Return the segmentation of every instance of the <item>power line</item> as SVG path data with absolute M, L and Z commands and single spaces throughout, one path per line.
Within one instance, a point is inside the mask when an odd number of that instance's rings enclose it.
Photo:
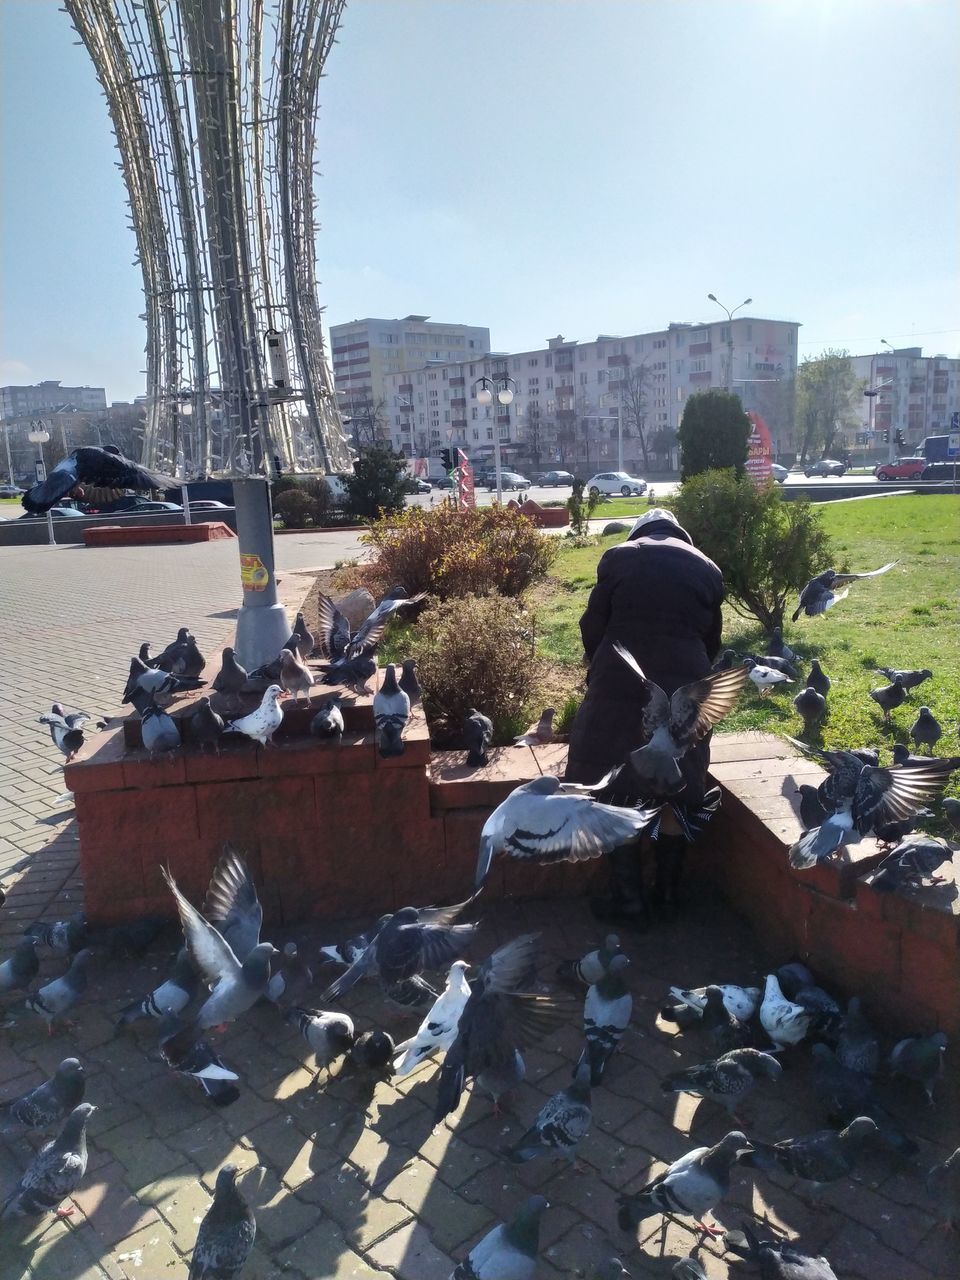
M 867 342 L 876 340 L 874 335 L 861 335 L 854 337 L 835 338 L 827 339 L 807 339 L 797 343 L 801 346 L 819 345 L 829 343 Z M 927 337 L 948 334 L 960 333 L 960 328 L 931 331 L 915 331 L 911 333 L 894 334 L 894 338 L 906 338 Z

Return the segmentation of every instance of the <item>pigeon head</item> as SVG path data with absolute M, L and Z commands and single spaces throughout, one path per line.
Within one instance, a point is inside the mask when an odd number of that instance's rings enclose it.
M 892 751 L 894 764 L 898 765 L 902 765 L 908 760 L 910 753 L 908 748 L 904 745 L 899 743 L 893 745 Z
M 67 1058 L 61 1062 L 57 1068 L 55 1075 L 57 1080 L 66 1083 L 70 1083 L 85 1079 L 85 1071 L 79 1060 L 75 1058 Z
M 930 717 L 931 713 L 930 708 L 927 706 L 920 706 L 918 715 L 920 718 Z
M 235 1183 L 238 1173 L 238 1169 L 235 1164 L 229 1163 L 222 1167 L 217 1176 L 215 1187 L 215 1194 L 218 1196 L 234 1189 Z
M 619 936 L 614 934 L 608 934 L 604 940 L 604 948 L 609 952 L 615 952 L 619 950 L 620 944 Z
M 551 707 L 548 707 L 543 710 L 541 719 L 549 721 L 552 721 L 556 713 L 555 708 Z
M 419 916 L 418 908 L 409 907 L 404 907 L 397 911 L 392 918 L 393 922 L 399 925 L 404 925 L 418 922 Z
M 98 1109 L 94 1104 L 83 1102 L 74 1108 L 68 1116 L 60 1133 L 55 1143 L 59 1149 L 72 1149 L 82 1138 L 87 1123 L 91 1115 Z
M 630 964 L 629 958 L 624 953 L 619 953 L 614 955 L 607 966 L 607 970 L 610 975 L 624 975 Z
M 858 1116 L 841 1132 L 840 1137 L 856 1144 L 861 1143 L 867 1140 L 878 1131 L 878 1126 L 872 1118 L 865 1116 Z
M 946 1049 L 948 1042 L 948 1038 L 944 1032 L 938 1031 L 930 1036 L 928 1043 L 937 1049 L 942 1052 Z
M 753 1148 L 743 1131 L 730 1131 L 716 1144 L 715 1151 L 731 1161 L 742 1154 L 752 1152 Z
M 264 701 L 278 701 L 283 695 L 283 691 L 282 687 L 276 684 L 271 684 L 264 693 Z
M 762 1052 L 751 1052 L 745 1051 L 745 1055 L 741 1060 L 752 1076 L 758 1077 L 762 1076 L 777 1082 L 782 1076 L 783 1068 L 780 1062 L 770 1054 Z

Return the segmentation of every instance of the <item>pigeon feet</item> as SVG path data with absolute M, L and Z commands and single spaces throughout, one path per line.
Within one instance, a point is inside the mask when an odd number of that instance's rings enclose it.
M 694 1225 L 711 1238 L 722 1237 L 725 1233 L 724 1229 L 715 1226 L 711 1226 L 698 1220 Z
M 75 1213 L 75 1206 L 71 1206 L 67 1208 L 60 1207 L 56 1211 L 55 1216 L 60 1219 L 69 1217 Z

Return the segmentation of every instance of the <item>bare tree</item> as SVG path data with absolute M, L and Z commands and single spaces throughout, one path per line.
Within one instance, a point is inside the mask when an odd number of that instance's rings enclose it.
M 381 398 L 376 400 L 367 393 L 361 393 L 349 396 L 344 405 L 344 417 L 349 420 L 348 424 L 354 447 L 358 452 L 384 442 L 388 435 L 385 400 Z
M 647 399 L 646 395 L 650 372 L 644 362 L 635 365 L 626 357 L 627 363 L 619 367 L 620 383 L 618 391 L 620 402 L 621 425 L 624 437 L 628 439 L 631 434 L 636 436 L 641 449 L 644 470 L 649 470 L 649 452 L 646 427 L 647 407 Z

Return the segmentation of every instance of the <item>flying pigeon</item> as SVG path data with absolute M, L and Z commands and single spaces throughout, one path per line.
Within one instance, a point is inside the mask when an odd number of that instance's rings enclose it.
M 641 681 L 644 696 L 641 723 L 645 745 L 629 753 L 630 765 L 645 790 L 660 795 L 671 795 L 682 789 L 683 779 L 677 761 L 732 710 L 747 678 L 748 664 L 714 673 L 702 679 L 680 686 L 670 697 L 656 684 L 647 678 L 634 657 L 621 643 L 614 642 L 614 650 Z
M 932 1167 L 926 1175 L 925 1184 L 927 1192 L 936 1202 L 943 1214 L 943 1224 L 947 1229 L 960 1228 L 960 1146 L 947 1159 Z
M 228 1163 L 218 1171 L 213 1201 L 200 1226 L 193 1251 L 188 1280 L 228 1280 L 239 1275 L 253 1247 L 256 1231 L 254 1215 L 236 1186 L 237 1166 Z
M 370 696 L 373 691 L 369 682 L 376 677 L 378 666 L 376 654 L 362 654 L 354 658 L 342 658 L 329 665 L 321 682 L 327 685 L 341 685 L 347 687 L 358 696 Z
M 89 714 L 82 711 L 66 713 L 60 703 L 54 703 L 51 712 L 40 716 L 38 722 L 48 725 L 52 741 L 65 757 L 67 763 L 73 760 L 83 746 L 85 741 L 82 725 L 91 718 Z
M 547 707 L 543 711 L 536 725 L 532 726 L 523 734 L 514 739 L 514 745 L 531 747 L 539 745 L 547 745 L 552 742 L 554 737 L 553 722 L 556 713 L 554 707 Z
M 723 1246 L 727 1250 L 754 1263 L 760 1270 L 761 1280 L 837 1280 L 836 1274 L 825 1257 L 806 1255 L 794 1242 L 787 1240 L 760 1239 L 745 1222 L 741 1232 L 726 1232 L 723 1238 Z
M 565 1157 L 572 1165 L 575 1161 L 578 1144 L 588 1135 L 592 1122 L 592 1113 L 590 1105 L 590 1065 L 582 1060 L 576 1069 L 573 1082 L 568 1088 L 553 1095 L 541 1109 L 532 1126 L 506 1154 L 512 1163 L 521 1164 L 543 1154 L 553 1153 Z
M 131 658 L 128 680 L 124 690 L 122 704 L 129 704 L 134 691 L 139 689 L 155 698 L 162 695 L 191 691 L 205 686 L 206 682 L 198 678 L 175 675 L 148 665 L 138 657 Z
M 39 962 L 35 950 L 37 939 L 32 936 L 28 936 L 18 943 L 11 955 L 0 964 L 0 994 L 27 988 L 39 972 Z
M 384 926 L 390 918 L 389 914 L 381 917 L 372 929 L 347 940 L 343 943 L 327 945 L 320 948 L 320 954 L 323 962 L 334 962 L 348 968 L 359 958 L 370 944 L 372 939 Z
M 389 1073 L 391 1061 L 396 1051 L 396 1045 L 391 1035 L 379 1028 L 367 1030 L 356 1038 L 348 1053 L 348 1058 L 352 1065 L 362 1071 L 381 1072 Z
M 875 668 L 875 670 L 887 677 L 892 684 L 898 677 L 905 690 L 910 690 L 918 686 L 931 677 L 933 673 L 929 669 L 915 670 L 901 670 L 882 667 Z
M 47 1130 L 63 1121 L 70 1112 L 83 1101 L 85 1086 L 85 1071 L 78 1059 L 72 1057 L 63 1060 L 50 1079 L 8 1102 L 0 1104 L 0 1132 L 8 1134 Z
M 749 1021 L 756 1013 L 759 1007 L 763 993 L 758 987 L 744 987 L 732 984 L 711 984 L 720 991 L 724 1005 L 729 1013 L 743 1022 Z M 671 986 L 670 993 L 672 998 L 702 1013 L 707 1004 L 708 987 L 685 989 Z
M 749 1048 L 741 1048 L 729 1052 L 716 1059 L 671 1073 L 661 1083 L 661 1089 L 666 1093 L 690 1093 L 704 1097 L 725 1107 L 730 1114 L 734 1116 L 737 1107 L 753 1090 L 762 1078 L 778 1081 L 783 1071 L 780 1064 L 772 1055 Z
M 410 716 L 410 698 L 398 687 L 395 664 L 388 664 L 383 682 L 373 698 L 373 709 L 379 755 L 384 758 L 403 755 L 405 748 L 403 733 Z
M 795 682 L 783 672 L 774 668 L 760 664 L 749 658 L 743 661 L 750 680 L 762 695 L 777 686 Z
M 294 701 L 298 703 L 300 694 L 303 693 L 308 704 L 310 703 L 310 690 L 315 682 L 315 677 L 299 656 L 296 649 L 291 649 L 287 647 L 281 651 L 281 666 L 279 680 L 282 687 L 286 692 L 294 694 Z
M 939 1031 L 927 1036 L 913 1036 L 900 1040 L 891 1051 L 889 1062 L 891 1074 L 905 1077 L 922 1085 L 927 1094 L 930 1105 L 934 1105 L 934 1089 L 944 1071 L 944 1057 L 948 1039 L 943 1031 Z
M 944 878 L 936 873 L 939 867 L 952 860 L 953 850 L 945 840 L 925 835 L 911 835 L 902 840 L 881 862 L 872 880 L 872 887 L 881 892 L 891 892 L 901 888 L 917 886 L 924 880 L 940 884 Z
M 228 843 L 217 863 L 211 876 L 204 902 L 202 914 L 220 933 L 239 959 L 243 961 L 260 942 L 263 913 L 249 869 L 240 854 Z
M 900 680 L 896 678 L 890 685 L 878 687 L 870 690 L 869 695 L 882 710 L 884 723 L 890 723 L 890 712 L 903 703 L 906 697 L 906 693 Z
M 796 1178 L 813 1183 L 815 1187 L 841 1179 L 851 1173 L 864 1147 L 877 1134 L 877 1125 L 873 1119 L 860 1115 L 839 1132 L 829 1129 L 771 1144 L 754 1141 L 752 1151 L 739 1155 L 739 1162 L 751 1168 L 769 1171 L 779 1169 Z
M 172 477 L 146 469 L 124 456 L 113 446 L 105 448 L 87 446 L 76 449 L 53 468 L 45 480 L 36 485 L 23 495 L 21 501 L 26 511 L 35 514 L 44 514 L 80 485 L 117 489 L 132 489 L 140 491 L 160 490 L 176 486 L 178 482 Z
M 266 747 L 272 740 L 283 720 L 283 711 L 279 703 L 283 692 L 279 685 L 271 684 L 265 692 L 260 705 L 256 710 L 236 720 L 228 722 L 224 731 L 240 733 Z
M 144 748 L 149 752 L 153 759 L 158 752 L 177 750 L 181 745 L 180 732 L 176 721 L 156 703 L 152 695 L 142 690 L 135 689 L 129 698 L 141 718 L 141 737 Z
M 601 946 L 589 952 L 580 959 L 561 962 L 557 969 L 557 977 L 562 981 L 577 981 L 588 987 L 598 982 L 606 973 L 610 960 L 620 952 L 620 938 L 614 934 L 608 934 Z
M 227 1107 L 240 1098 L 237 1074 L 229 1069 L 196 1027 L 184 1025 L 175 1014 L 169 1013 L 162 1020 L 160 1027 L 159 1054 L 163 1061 L 177 1074 L 195 1081 L 205 1096 L 217 1107 Z
M 806 684 L 825 698 L 829 692 L 832 684 L 830 677 L 823 671 L 817 659 L 812 659 L 810 671 L 807 677 Z
M 590 1085 L 597 1088 L 602 1082 L 606 1067 L 617 1047 L 629 1023 L 632 1012 L 633 1000 L 623 980 L 630 963 L 627 956 L 621 953 L 613 956 L 600 980 L 588 988 L 584 1006 L 584 1033 L 587 1045 L 579 1061 L 588 1063 Z
M 922 746 L 932 749 L 942 736 L 942 728 L 927 706 L 921 706 L 916 720 L 909 730 L 910 735 L 918 749 Z
M 330 598 L 321 592 L 318 602 L 318 629 L 317 646 L 330 664 L 326 679 L 328 683 L 349 682 L 355 684 L 367 666 L 356 665 L 360 659 L 365 664 L 372 663 L 372 670 L 368 672 L 366 678 L 375 673 L 376 663 L 373 656 L 389 621 L 400 609 L 417 604 L 427 597 L 425 591 L 410 597 L 396 587 L 372 612 L 355 632 L 351 632 L 347 619 Z
M 407 658 L 402 661 L 402 672 L 398 681 L 400 689 L 407 694 L 412 708 L 422 702 L 422 691 L 416 671 L 418 660 L 414 658 Z
M 134 1002 L 121 1011 L 116 1024 L 118 1031 L 141 1017 L 160 1019 L 169 1013 L 178 1014 L 189 1004 L 199 990 L 199 977 L 186 949 L 182 948 L 176 958 L 171 976 L 142 999 Z
M 79 1000 L 87 988 L 87 965 L 93 953 L 86 947 L 75 955 L 67 972 L 39 989 L 25 1000 L 26 1007 L 44 1018 L 47 1024 L 48 1034 L 52 1033 L 54 1023 L 61 1021 Z
M 235 650 L 228 646 L 222 650 L 222 658 L 220 670 L 212 682 L 211 688 L 216 692 L 227 698 L 235 700 L 248 681 L 248 674 L 237 659 Z
M 310 733 L 317 737 L 330 739 L 340 743 L 344 730 L 344 721 L 338 695 L 326 698 L 310 723 Z
M 878 576 L 887 572 L 899 562 L 894 561 L 887 564 L 874 571 L 862 573 L 849 573 L 839 574 L 831 568 L 813 578 L 805 585 L 800 594 L 798 607 L 792 616 L 792 621 L 796 622 L 802 614 L 813 617 L 823 613 L 841 600 L 845 599 L 849 591 L 847 584 L 862 579 Z M 847 590 L 834 590 L 846 586 Z
M 876 1074 L 880 1064 L 880 1045 L 878 1035 L 863 1013 L 860 998 L 854 995 L 848 1002 L 847 1013 L 836 1046 L 836 1055 L 839 1062 L 850 1069 L 866 1075 L 872 1076 Z
M 225 730 L 225 724 L 223 718 L 212 709 L 210 698 L 205 696 L 197 700 L 197 707 L 189 721 L 191 739 L 204 749 L 208 745 L 213 745 L 219 756 L 220 750 L 220 740 Z
M 489 762 L 488 751 L 491 744 L 493 735 L 493 725 L 490 719 L 472 707 L 468 716 L 464 719 L 462 729 L 463 745 L 468 751 L 466 763 L 469 767 L 483 767 Z
M 353 1020 L 347 1014 L 318 1011 L 291 1006 L 284 1015 L 288 1025 L 297 1027 L 314 1055 L 317 1072 L 326 1068 L 334 1061 L 348 1052 L 355 1040 L 355 1032 Z
M 766 643 L 766 654 L 777 657 L 793 664 L 799 660 L 796 652 L 785 643 L 782 637 L 782 630 L 779 626 L 774 628 Z
M 173 877 L 165 867 L 161 867 L 161 873 L 175 899 L 183 928 L 187 950 L 200 975 L 211 989 L 211 993 L 196 1015 L 196 1025 L 202 1029 L 222 1026 L 237 1019 L 265 994 L 271 975 L 271 959 L 279 954 L 270 943 L 258 943 L 241 962 L 218 930 L 204 918 L 180 892 Z
M 769 974 L 766 978 L 764 998 L 760 1006 L 759 1014 L 761 1025 L 778 1051 L 802 1041 L 816 1021 L 815 1014 L 802 1006 L 789 1001 L 784 997 L 775 974 Z
M 797 712 L 803 720 L 804 732 L 809 734 L 815 730 L 816 726 L 825 715 L 827 710 L 826 698 L 814 688 L 809 685 L 794 697 L 793 704 Z
M 547 863 L 559 861 L 576 861 L 593 858 L 638 838 L 654 816 L 651 811 L 613 806 L 595 802 L 587 789 L 563 783 L 554 775 L 544 775 L 518 787 L 493 811 L 482 828 L 475 882 L 477 889 L 483 884 L 495 855 L 500 852 L 524 861 Z
M 544 1196 L 530 1196 L 510 1223 L 497 1225 L 478 1242 L 463 1261 L 459 1263 L 451 1274 L 448 1280 L 533 1280 L 536 1272 L 541 1217 L 549 1205 Z
M 415 1036 L 397 1046 L 394 1070 L 397 1075 L 404 1075 L 429 1058 L 448 1049 L 456 1037 L 460 1017 L 470 995 L 470 987 L 467 977 L 468 965 L 462 961 L 455 961 L 449 970 L 445 988 L 422 1021 Z
M 632 1231 L 647 1218 L 656 1214 L 675 1214 L 694 1217 L 699 1228 L 711 1235 L 722 1234 L 718 1229 L 706 1226 L 701 1220 L 729 1191 L 731 1166 L 740 1158 L 744 1158 L 753 1149 L 742 1132 L 732 1131 L 712 1147 L 698 1147 L 688 1152 L 636 1193 L 623 1195 L 618 1198 L 618 1224 L 623 1231 Z
M 284 645 L 285 649 L 294 650 L 305 664 L 315 648 L 315 638 L 306 625 L 303 612 L 298 612 L 292 633 Z
M 49 1211 L 56 1211 L 57 1217 L 67 1217 L 74 1212 L 73 1207 L 60 1210 L 61 1203 L 79 1187 L 87 1168 L 86 1127 L 89 1117 L 97 1108 L 89 1103 L 81 1102 L 69 1113 L 57 1138 L 45 1145 L 33 1159 L 13 1193 L 7 1198 L 0 1210 L 0 1218 L 6 1219 L 22 1216 L 38 1216 Z

